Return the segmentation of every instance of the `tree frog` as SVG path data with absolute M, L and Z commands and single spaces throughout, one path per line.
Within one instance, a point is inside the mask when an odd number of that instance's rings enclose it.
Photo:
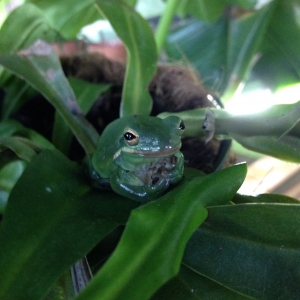
M 95 187 L 104 189 L 108 187 L 117 193 L 134 200 L 145 202 L 155 199 L 162 195 L 170 185 L 177 183 L 183 177 L 184 159 L 180 151 L 181 143 L 181 136 L 184 130 L 184 124 L 177 116 L 171 116 L 164 119 L 150 116 L 129 116 L 115 120 L 106 127 L 99 140 L 95 151 L 91 156 L 89 162 L 89 173 Z

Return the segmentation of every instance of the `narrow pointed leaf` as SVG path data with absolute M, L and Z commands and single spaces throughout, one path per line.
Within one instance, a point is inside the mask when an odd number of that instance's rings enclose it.
M 125 45 L 128 53 L 127 61 L 127 65 L 120 112 L 121 117 L 130 115 L 141 114 L 149 115 L 152 108 L 152 100 L 148 92 L 148 86 L 156 70 L 157 56 L 156 46 L 153 34 L 148 22 L 129 6 L 118 0 L 97 0 L 96 3 L 101 14 L 107 18 L 118 35 Z

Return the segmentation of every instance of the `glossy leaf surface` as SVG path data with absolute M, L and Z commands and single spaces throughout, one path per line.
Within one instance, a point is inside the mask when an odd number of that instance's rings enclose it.
M 88 287 L 79 295 L 78 299 L 147 299 L 165 282 L 177 274 L 186 242 L 194 231 L 207 217 L 206 206 L 225 204 L 232 198 L 243 181 L 246 174 L 246 165 L 242 164 L 206 176 L 200 175 L 193 178 L 188 177 L 172 190 L 157 200 L 136 209 L 132 212 L 122 237 L 116 249 L 108 261 L 94 278 Z M 121 273 L 120 270 L 127 270 Z
M 152 31 L 147 21 L 129 6 L 118 0 L 97 0 L 96 2 L 99 10 L 108 20 L 126 47 L 128 55 L 127 60 L 127 65 L 120 111 L 120 117 L 125 116 L 139 114 L 144 114 L 149 115 L 152 108 L 152 100 L 148 92 L 148 86 L 156 70 L 157 54 L 156 45 Z
M 91 189 L 87 184 L 81 168 L 67 159 L 57 151 L 51 151 L 47 150 L 38 155 L 27 168 L 13 189 L 11 193 L 0 230 L 0 298 L 4 300 L 27 299 L 40 299 L 67 268 L 81 258 L 98 242 L 119 224 L 126 222 L 131 209 L 136 207 L 136 203 L 112 193 L 100 193 Z
M 209 208 L 209 217 L 194 234 L 188 243 L 184 254 L 183 263 L 199 273 L 239 293 L 258 299 L 297 299 L 299 295 L 298 291 L 300 254 L 300 239 L 299 232 L 300 220 L 299 216 L 300 205 L 290 204 L 242 204 L 237 205 Z

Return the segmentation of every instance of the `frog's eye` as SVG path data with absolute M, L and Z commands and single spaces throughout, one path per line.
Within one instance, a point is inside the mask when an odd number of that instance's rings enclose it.
M 138 137 L 136 133 L 133 131 L 129 130 L 124 133 L 124 138 L 127 144 L 131 146 L 134 146 L 138 144 Z
M 182 120 L 179 125 L 179 129 L 183 131 L 185 128 L 184 122 Z

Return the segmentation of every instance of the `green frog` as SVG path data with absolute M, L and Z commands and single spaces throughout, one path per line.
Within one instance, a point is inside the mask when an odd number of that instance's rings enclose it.
M 147 202 L 159 197 L 172 185 L 178 182 L 183 177 L 184 163 L 184 158 L 180 151 L 181 145 L 181 137 L 185 127 L 183 122 L 177 116 L 171 116 L 164 119 L 150 116 L 130 116 L 115 120 L 106 127 L 99 140 L 95 151 L 91 156 L 89 160 L 89 173 L 92 179 L 94 186 L 101 189 L 110 188 L 115 192 L 128 198 L 142 202 Z

